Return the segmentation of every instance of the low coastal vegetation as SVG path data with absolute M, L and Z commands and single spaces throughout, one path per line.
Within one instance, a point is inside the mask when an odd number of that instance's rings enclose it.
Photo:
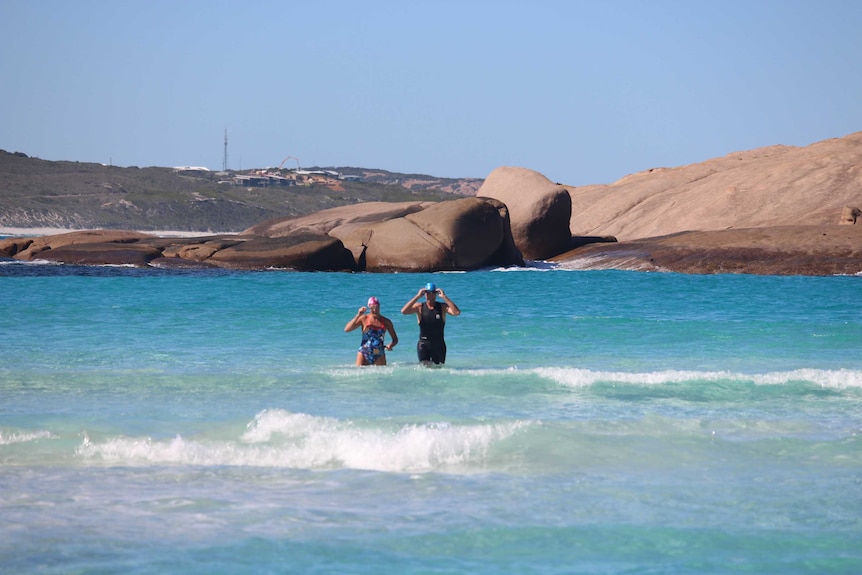
M 481 186 L 481 180 L 466 179 L 462 180 L 357 168 L 327 168 L 349 177 L 331 185 L 320 183 L 296 186 L 244 186 L 235 184 L 234 175 L 254 173 L 251 169 L 243 172 L 184 171 L 166 167 L 122 167 L 91 163 L 40 160 L 19 152 L 11 153 L 0 149 L 0 225 L 13 228 L 118 229 L 237 232 L 268 219 L 303 215 L 330 208 L 370 201 L 437 201 L 453 198 L 453 192 L 468 194 Z

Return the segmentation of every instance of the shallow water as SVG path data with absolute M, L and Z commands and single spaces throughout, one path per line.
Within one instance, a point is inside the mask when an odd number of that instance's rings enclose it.
M 854 312 L 862 295 L 860 278 L 722 276 L 545 270 L 414 275 L 188 272 L 7 263 L 0 267 L 0 285 L 6 304 L 0 322 L 3 347 L 0 375 L 0 571 L 19 573 L 265 573 L 849 573 L 862 571 L 862 435 L 862 316 Z M 429 279 L 445 289 L 464 311 L 447 323 L 448 362 L 444 368 L 428 369 L 416 365 L 416 321 L 399 313 L 401 306 Z M 377 295 L 401 338 L 383 369 L 352 366 L 360 335 L 343 333 L 343 326 L 370 295 Z

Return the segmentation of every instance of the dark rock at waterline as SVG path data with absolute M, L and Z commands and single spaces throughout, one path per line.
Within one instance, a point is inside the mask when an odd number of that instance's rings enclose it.
M 579 269 L 619 269 L 643 271 L 667 271 L 696 274 L 737 273 L 769 275 L 854 275 L 862 273 L 862 225 L 825 224 L 821 225 L 800 225 L 709 231 L 692 231 L 657 237 L 603 244 L 599 243 L 583 246 L 551 259 L 564 268 Z
M 281 268 L 308 271 L 352 271 L 356 269 L 356 264 L 350 251 L 345 248 L 341 241 L 325 235 L 303 234 L 298 236 L 287 236 L 279 238 L 252 237 L 247 240 L 214 252 L 205 262 L 222 267 L 236 269 L 256 269 Z
M 161 251 L 151 246 L 140 243 L 110 243 L 71 244 L 50 249 L 40 252 L 38 258 L 47 261 L 81 265 L 121 265 L 146 266 L 153 260 L 161 256 Z

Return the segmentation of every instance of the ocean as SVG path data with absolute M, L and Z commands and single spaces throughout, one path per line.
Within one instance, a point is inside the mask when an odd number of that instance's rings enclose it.
M 782 277 L 562 270 L 550 267 L 433 274 L 373 274 L 195 271 L 4 263 L 0 265 L 0 572 L 20 574 L 308 573 L 369 574 L 542 574 L 862 573 L 862 277 Z M 435 281 L 464 312 L 447 322 L 448 363 L 437 369 L 416 364 L 416 321 L 399 310 L 427 281 Z M 360 332 L 344 333 L 344 325 L 373 294 L 401 338 L 385 367 L 354 367 Z

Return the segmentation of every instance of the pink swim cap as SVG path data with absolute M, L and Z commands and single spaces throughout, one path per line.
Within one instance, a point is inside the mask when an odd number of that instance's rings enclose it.
M 371 296 L 368 300 L 368 304 L 367 302 L 368 307 L 374 306 L 375 305 L 379 305 L 379 300 L 375 296 Z

